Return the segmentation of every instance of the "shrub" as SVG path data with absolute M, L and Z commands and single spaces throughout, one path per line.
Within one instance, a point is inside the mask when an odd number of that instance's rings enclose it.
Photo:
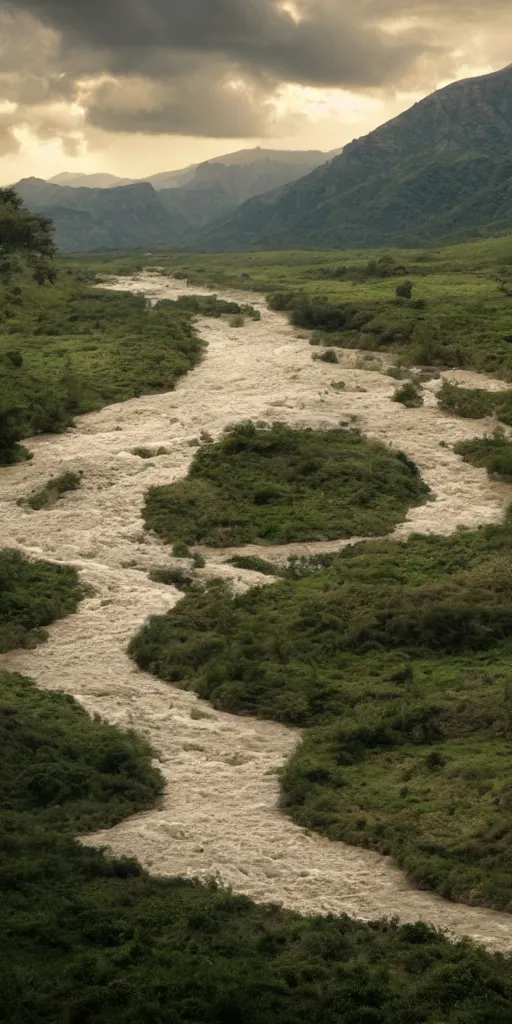
M 28 506 L 35 511 L 52 508 L 63 494 L 72 491 L 78 490 L 82 484 L 83 472 L 66 471 L 58 476 L 49 480 L 43 487 L 26 498 L 20 500 L 19 504 Z
M 399 389 L 393 394 L 393 401 L 400 403 L 409 408 L 416 408 L 422 406 L 424 401 L 420 386 L 416 382 L 409 380 Z
M 407 280 L 397 286 L 396 290 L 396 294 L 398 298 L 412 299 L 413 290 L 414 286 L 413 282 Z
M 333 349 L 327 349 L 318 357 L 320 361 L 328 363 L 338 363 L 338 357 L 336 353 Z

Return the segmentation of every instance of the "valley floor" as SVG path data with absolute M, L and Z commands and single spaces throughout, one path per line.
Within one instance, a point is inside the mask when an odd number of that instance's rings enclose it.
M 208 346 L 203 363 L 181 380 L 174 392 L 131 400 L 82 417 L 68 434 L 29 440 L 35 460 L 2 470 L 3 545 L 76 566 L 95 592 L 75 615 L 52 626 L 48 643 L 34 651 L 18 650 L 1 657 L 1 666 L 33 677 L 41 687 L 69 691 L 91 712 L 147 735 L 158 752 L 167 787 L 162 806 L 83 841 L 110 846 L 117 854 L 134 854 L 153 874 L 215 877 L 260 902 L 273 901 L 302 912 L 344 912 L 365 919 L 397 914 L 404 921 L 421 919 L 458 935 L 469 935 L 492 949 L 512 950 L 512 919 L 506 914 L 453 904 L 413 888 L 387 858 L 307 833 L 278 812 L 278 772 L 296 745 L 299 733 L 278 725 L 225 714 L 172 687 L 138 671 L 125 653 L 128 642 L 149 615 L 167 611 L 180 597 L 177 591 L 148 580 L 148 569 L 175 564 L 170 551 L 143 531 L 141 512 L 144 492 L 152 485 L 170 482 L 186 473 L 202 430 L 216 438 L 227 425 L 247 418 L 326 428 L 346 424 L 407 453 L 418 465 L 434 499 L 412 511 L 394 535 L 403 538 L 414 532 L 450 533 L 459 527 L 499 522 L 512 498 L 512 486 L 490 481 L 485 471 L 462 462 L 447 446 L 489 431 L 490 422 L 453 419 L 438 410 L 434 393 L 441 381 L 428 383 L 423 408 L 409 410 L 391 401 L 397 382 L 383 373 L 355 368 L 359 352 L 340 352 L 340 366 L 312 361 L 308 339 L 258 300 L 228 293 L 261 307 L 262 319 L 236 329 L 222 320 L 199 320 L 199 330 Z M 33 512 L 18 507 L 17 500 L 65 469 L 84 472 L 82 489 L 66 495 L 52 510 Z M 186 289 L 184 283 L 145 273 L 135 278 L 117 280 L 111 287 L 144 292 L 150 298 L 175 298 Z M 233 551 L 208 552 L 204 574 L 232 578 L 239 588 L 270 582 L 268 578 L 223 564 Z M 275 548 L 250 546 L 243 551 L 282 561 L 290 554 L 341 548 L 347 541 Z M 470 372 L 454 371 L 442 376 L 465 385 L 500 389 L 503 385 Z M 133 448 L 166 446 L 168 454 L 145 460 L 131 453 Z M 332 379 L 347 383 L 342 392 L 330 388 Z

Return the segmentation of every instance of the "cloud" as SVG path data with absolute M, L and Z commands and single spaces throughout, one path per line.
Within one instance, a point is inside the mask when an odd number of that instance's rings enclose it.
M 76 127 L 65 123 L 64 104 L 82 106 L 85 125 L 110 132 L 215 137 L 250 138 L 290 134 L 290 121 L 280 114 L 279 98 L 285 85 L 391 93 L 397 89 L 430 91 L 468 62 L 501 59 L 507 34 L 503 27 L 511 20 L 509 0 L 407 0 L 287 0 L 87 0 L 17 0 L 16 5 L 0 0 L 0 97 L 18 104 L 12 123 L 28 125 L 42 137 L 58 130 L 69 147 L 76 143 Z M 53 113 L 45 120 L 40 107 L 46 104 Z

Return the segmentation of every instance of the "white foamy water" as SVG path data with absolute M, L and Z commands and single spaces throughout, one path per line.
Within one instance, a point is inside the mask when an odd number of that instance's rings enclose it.
M 138 671 L 125 654 L 126 644 L 150 614 L 166 612 L 180 597 L 177 591 L 148 580 L 149 567 L 175 564 L 169 549 L 144 533 L 140 511 L 145 490 L 151 485 L 169 482 L 185 474 L 196 449 L 191 444 L 204 429 L 217 438 L 226 425 L 247 418 L 284 421 L 295 426 L 331 427 L 350 423 L 415 459 L 434 494 L 430 503 L 412 510 L 395 534 L 403 538 L 415 530 L 447 534 L 458 528 L 500 521 L 512 495 L 512 487 L 491 482 L 485 472 L 465 464 L 440 442 L 452 443 L 488 431 L 492 422 L 452 419 L 438 411 L 434 393 L 439 381 L 427 386 L 425 407 L 411 411 L 390 400 L 397 384 L 386 375 L 354 368 L 360 353 L 342 352 L 343 366 L 312 362 L 310 346 L 280 316 L 267 310 L 262 299 L 240 294 L 240 298 L 262 308 L 262 322 L 247 321 L 245 328 L 230 328 L 225 320 L 198 320 L 198 329 L 209 345 L 203 363 L 184 378 L 172 393 L 135 399 L 80 418 L 66 435 L 40 437 L 26 443 L 34 452 L 34 462 L 1 470 L 2 544 L 77 566 L 96 592 L 72 616 L 51 626 L 49 642 L 33 651 L 18 650 L 2 657 L 2 666 L 32 676 L 42 688 L 71 692 L 89 711 L 123 727 L 133 727 L 153 742 L 167 786 L 161 806 L 83 841 L 108 845 L 118 854 L 135 855 L 154 875 L 214 876 L 258 901 L 274 901 L 301 912 L 346 912 L 363 920 L 395 914 L 405 921 L 421 919 L 459 935 L 468 935 L 491 948 L 512 950 L 512 917 L 498 912 L 448 903 L 432 894 L 417 891 L 388 858 L 308 833 L 278 811 L 278 771 L 301 737 L 297 731 L 271 723 L 219 713 L 190 695 Z M 52 510 L 36 512 L 21 509 L 15 501 L 67 468 L 84 471 L 84 487 L 65 496 Z M 145 273 L 134 279 L 119 279 L 112 287 L 144 292 L 148 297 L 175 297 L 185 291 L 185 284 Z M 270 580 L 220 563 L 233 552 L 210 552 L 204 573 L 227 576 L 240 588 Z M 336 549 L 347 542 L 267 548 L 250 546 L 243 551 L 282 561 L 289 553 Z M 453 372 L 445 376 L 470 386 L 503 387 L 500 383 L 469 373 Z M 167 447 L 170 454 L 144 461 L 129 452 L 134 447 Z M 336 393 L 329 382 L 344 379 L 347 389 Z

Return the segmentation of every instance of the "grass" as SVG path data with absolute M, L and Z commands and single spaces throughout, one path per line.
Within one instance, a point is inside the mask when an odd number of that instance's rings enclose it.
M 398 249 L 379 250 L 262 252 L 227 254 L 159 254 L 159 262 L 169 274 L 183 274 L 194 284 L 215 288 L 234 287 L 274 295 L 278 292 L 299 295 L 319 308 L 350 310 L 342 328 L 328 332 L 328 344 L 371 350 L 391 350 L 401 362 L 443 367 L 465 367 L 487 372 L 512 381 L 511 296 L 499 288 L 500 269 L 512 264 L 512 239 L 510 235 L 449 247 L 422 250 Z M 97 270 L 122 269 L 125 273 L 140 264 L 140 256 L 115 255 L 97 259 Z M 412 300 L 396 298 L 396 288 L 407 276 L 414 284 Z M 390 276 L 384 276 L 376 264 L 386 256 L 390 256 Z M 81 262 L 68 258 L 75 266 Z
M 274 906 L 258 906 L 217 887 L 184 880 L 150 878 L 134 860 L 116 859 L 75 842 L 74 834 L 112 825 L 128 814 L 152 806 L 163 788 L 160 775 L 151 765 L 152 752 L 144 740 L 92 719 L 69 696 L 40 692 L 25 678 L 0 672 L 0 818 L 2 914 L 0 920 L 1 1017 L 8 1024 L 65 1024 L 88 1020 L 100 1024 L 188 1024 L 192 1022 L 262 1024 L 368 1024 L 507 1024 L 512 1000 L 510 961 L 463 942 L 453 944 L 421 923 L 400 927 L 394 922 L 363 924 L 344 917 L 300 917 Z
M 222 710 L 270 719 L 305 728 L 305 736 L 281 778 L 283 807 L 302 825 L 322 831 L 329 836 L 392 854 L 416 883 L 452 899 L 512 910 L 512 687 L 512 586 L 510 580 L 512 519 L 505 526 L 458 532 L 454 537 L 416 536 L 406 543 L 382 541 L 347 548 L 324 568 L 234 597 L 225 583 L 214 581 L 205 592 L 191 594 L 165 616 L 152 617 L 131 644 L 130 651 L 139 666 L 168 681 L 192 689 Z
M 57 619 L 70 614 L 76 610 L 85 593 L 75 569 L 70 567 L 43 561 L 30 561 L 16 550 L 5 549 L 0 551 L 0 652 L 4 653 L 17 646 L 30 646 L 41 637 L 41 629 Z
M 454 451 L 462 456 L 465 461 L 475 466 L 487 468 L 489 476 L 498 478 L 508 482 L 512 482 L 512 440 L 506 436 L 503 430 L 498 428 L 492 436 L 457 443 L 454 447 Z
M 28 506 L 35 511 L 52 508 L 63 494 L 80 488 L 82 481 L 82 474 L 72 471 L 68 471 L 56 477 L 50 479 L 42 488 L 28 496 L 26 499 L 20 499 L 19 504 Z
M 147 494 L 143 513 L 146 525 L 167 542 L 205 543 L 218 547 L 254 542 L 280 543 L 386 533 L 402 520 L 408 508 L 423 502 L 429 493 L 416 468 L 403 454 L 390 451 L 381 444 L 346 430 L 295 430 L 282 424 L 261 428 L 247 421 L 230 429 L 218 443 L 205 446 L 196 454 L 186 478 L 170 485 L 151 488 Z
M 93 289 L 83 278 L 95 277 L 93 270 L 77 272 L 69 268 L 61 270 L 56 285 L 42 287 L 22 278 L 17 286 L 0 288 L 0 464 L 9 464 L 19 457 L 18 440 L 39 433 L 64 431 L 76 415 L 144 394 L 173 389 L 178 379 L 200 360 L 204 346 L 193 331 L 190 313 L 173 303 L 163 302 L 151 307 L 142 296 Z
M 479 419 L 494 416 L 503 423 L 512 426 L 512 390 L 493 392 L 482 389 L 468 389 L 457 386 L 444 381 L 438 393 L 438 405 L 444 411 L 464 418 Z

